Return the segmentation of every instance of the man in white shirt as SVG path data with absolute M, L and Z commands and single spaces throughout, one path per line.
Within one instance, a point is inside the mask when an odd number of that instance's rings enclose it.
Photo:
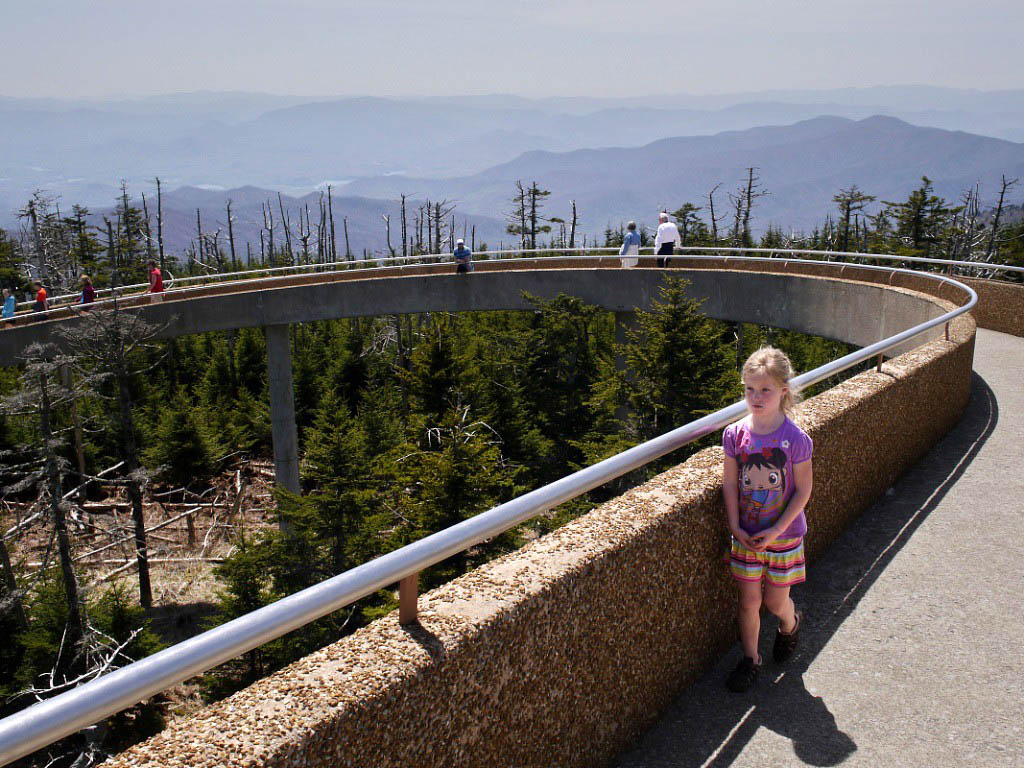
M 667 267 L 669 263 L 669 258 L 674 252 L 674 247 L 681 244 L 681 238 L 677 226 L 671 221 L 668 213 L 663 211 L 659 216 L 659 225 L 654 244 L 654 250 L 657 257 L 657 267 Z

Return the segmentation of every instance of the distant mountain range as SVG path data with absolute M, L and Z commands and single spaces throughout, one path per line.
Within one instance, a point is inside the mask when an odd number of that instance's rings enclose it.
M 302 196 L 325 182 L 394 174 L 418 179 L 473 175 L 534 150 L 553 152 L 615 147 L 640 147 L 663 138 L 708 135 L 769 125 L 787 125 L 827 114 L 857 120 L 878 114 L 896 117 L 917 125 L 964 131 L 1015 141 L 1024 141 L 1024 91 L 989 92 L 910 86 L 822 91 L 782 91 L 704 96 L 678 95 L 620 98 L 575 97 L 534 99 L 506 95 L 392 99 L 353 97 L 311 100 L 293 96 L 237 93 L 190 93 L 103 102 L 0 98 L 0 226 L 6 226 L 36 188 L 62 196 L 65 207 L 76 201 L 93 207 L 111 204 L 122 178 L 141 192 L 159 175 L 169 189 L 184 185 L 225 189 L 253 185 Z
M 409 228 L 423 197 L 454 201 L 457 233 L 476 231 L 476 243 L 487 242 L 492 247 L 512 243 L 504 224 L 517 180 L 534 181 L 551 192 L 543 212 L 569 219 L 571 200 L 577 201 L 581 234 L 599 235 L 607 225 L 633 219 L 654 226 L 657 211 L 691 202 L 703 208 L 699 215 L 708 221 L 707 193 L 719 183 L 715 208 L 723 229 L 728 225 L 728 195 L 742 184 L 748 167 L 756 167 L 762 189 L 769 194 L 756 201 L 752 224 L 758 233 L 770 226 L 809 231 L 836 209 L 831 197 L 853 183 L 879 199 L 868 211 L 877 210 L 883 200 L 904 200 L 926 174 L 933 180 L 936 193 L 953 202 L 974 183 L 982 183 L 983 198 L 993 202 L 1001 175 L 1024 178 L 1024 144 L 957 132 L 913 126 L 893 118 L 875 117 L 859 121 L 825 116 L 787 126 L 757 128 L 708 136 L 663 139 L 638 148 L 592 149 L 564 153 L 530 152 L 471 176 L 437 179 L 394 176 L 360 179 L 333 191 L 338 252 L 343 252 L 343 218 L 348 218 L 350 243 L 353 253 L 385 251 L 384 215 L 391 216 L 392 246 L 400 243 L 399 195 L 410 195 L 407 205 Z M 165 239 L 169 253 L 180 253 L 196 238 L 196 208 L 200 210 L 207 235 L 219 229 L 226 249 L 226 200 L 232 199 L 238 254 L 244 254 L 247 239 L 258 254 L 263 204 L 280 220 L 279 204 L 274 190 L 250 186 L 223 191 L 185 187 L 164 194 Z M 307 204 L 315 227 L 321 192 L 281 198 L 295 231 Z M 1005 202 L 1017 204 L 1021 189 Z
M 702 206 L 707 220 L 707 193 L 720 183 L 715 213 L 722 216 L 728 208 L 727 194 L 742 184 L 748 167 L 756 167 L 762 188 L 770 194 L 758 200 L 754 212 L 755 227 L 762 232 L 770 223 L 788 229 L 811 229 L 833 210 L 832 195 L 853 183 L 882 200 L 903 200 L 925 174 L 934 181 L 936 193 L 952 200 L 980 181 L 984 198 L 993 202 L 1001 175 L 1024 178 L 1024 144 L 959 132 L 914 126 L 893 118 L 879 116 L 856 121 L 835 117 L 819 117 L 792 125 L 725 132 L 716 135 L 663 139 L 638 148 L 588 149 L 565 153 L 529 152 L 512 161 L 470 176 L 439 180 L 393 177 L 361 179 L 345 187 L 345 193 L 385 199 L 410 188 L 427 197 L 457 199 L 462 210 L 475 213 L 507 211 L 516 180 L 535 181 L 552 193 L 547 202 L 548 211 L 564 217 L 572 199 L 576 200 L 585 231 L 600 231 L 606 223 L 632 218 L 654 223 L 657 209 L 673 210 L 688 201 Z
M 320 188 L 334 184 L 336 219 L 348 215 L 353 250 L 384 248 L 382 213 L 397 219 L 397 196 L 453 200 L 488 244 L 505 239 L 503 219 L 518 178 L 549 188 L 548 213 L 568 218 L 570 200 L 577 200 L 583 232 L 594 234 L 629 217 L 652 224 L 656 210 L 689 201 L 706 207 L 707 191 L 721 183 L 715 206 L 720 216 L 748 167 L 756 166 L 766 192 L 754 209 L 754 227 L 812 228 L 832 209 L 831 196 L 853 183 L 882 199 L 902 199 L 926 173 L 949 200 L 981 181 L 984 202 L 993 202 L 1000 175 L 1024 178 L 1024 91 L 980 92 L 918 86 L 709 96 L 532 99 L 503 95 L 418 99 L 346 98 L 311 102 L 292 96 L 202 92 L 105 103 L 0 98 L 0 227 L 13 227 L 17 212 L 37 188 L 59 197 L 63 211 L 80 202 L 98 211 L 113 205 L 122 178 L 135 198 L 143 191 L 152 201 L 154 176 L 163 180 L 169 241 L 177 251 L 193 238 L 196 206 L 214 227 L 224 219 L 224 200 L 234 199 L 239 239 L 258 243 L 261 203 L 284 193 L 286 206 L 297 212 L 308 201 L 315 217 Z M 919 121 L 915 126 L 891 114 Z

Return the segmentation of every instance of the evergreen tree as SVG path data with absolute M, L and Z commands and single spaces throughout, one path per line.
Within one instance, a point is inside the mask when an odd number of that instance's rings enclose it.
M 178 389 L 170 400 L 160 409 L 152 440 L 145 451 L 146 460 L 150 467 L 157 469 L 164 478 L 175 487 L 190 488 L 207 483 L 214 473 L 215 465 L 196 419 L 196 413 L 183 389 Z
M 600 373 L 599 363 L 602 357 L 610 358 L 612 353 L 613 321 L 610 313 L 563 294 L 549 301 L 527 296 L 537 309 L 530 317 L 530 327 L 523 333 L 518 351 L 522 356 L 520 368 L 525 403 L 539 430 L 550 442 L 537 467 L 533 468 L 533 476 L 538 483 L 550 482 L 581 466 L 583 459 L 579 446 L 573 444 L 573 437 L 588 432 L 594 423 L 588 404 L 594 384 Z
M 217 592 L 217 608 L 208 625 L 213 627 L 255 611 L 279 598 L 271 587 L 267 560 L 269 548 L 253 544 L 244 534 L 235 539 L 231 555 L 222 563 L 216 566 L 213 571 L 221 586 Z M 273 646 L 266 644 L 245 653 L 248 664 L 248 674 L 242 680 L 243 685 L 256 679 L 263 674 L 268 653 L 273 653 Z
M 393 474 L 385 504 L 392 509 L 392 527 L 386 545 L 387 549 L 394 549 L 472 517 L 512 497 L 517 490 L 511 470 L 503 464 L 497 438 L 485 424 L 470 420 L 468 407 L 446 412 L 438 425 L 427 430 L 426 449 L 416 451 L 414 446 L 396 450 L 385 465 Z M 507 532 L 471 550 L 454 555 L 421 576 L 422 589 L 429 589 L 468 570 L 498 553 L 510 550 L 515 544 L 515 534 Z
M 445 412 L 462 404 L 467 386 L 467 362 L 459 348 L 458 321 L 444 315 L 432 315 L 409 359 L 409 371 L 400 371 L 409 395 L 410 407 L 422 422 L 429 426 L 437 425 Z
M 863 212 L 867 204 L 875 201 L 875 196 L 863 193 L 855 183 L 847 189 L 843 189 L 832 198 L 840 209 L 838 251 L 851 251 L 850 228 L 852 219 Z
M 698 215 L 702 208 L 688 202 L 670 214 L 677 220 L 682 244 L 684 246 L 695 244 L 704 244 L 709 241 L 710 235 L 707 225 Z
M 924 176 L 920 187 L 912 192 L 905 203 L 883 201 L 895 223 L 899 247 L 894 250 L 898 253 L 902 252 L 911 255 L 928 257 L 941 239 L 948 215 L 953 211 L 946 204 L 945 200 L 933 194 L 932 180 Z
M 654 302 L 650 312 L 638 312 L 637 329 L 627 329 L 628 342 L 624 351 L 632 373 L 630 401 L 639 438 L 646 440 L 675 428 L 726 405 L 731 399 L 739 396 L 739 382 L 728 347 L 724 346 L 725 326 L 700 314 L 701 302 L 686 296 L 687 281 L 677 278 L 667 278 L 660 288 L 660 299 Z

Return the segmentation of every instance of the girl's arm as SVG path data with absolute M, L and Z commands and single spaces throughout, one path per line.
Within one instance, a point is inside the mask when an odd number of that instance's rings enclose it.
M 753 544 L 749 536 L 739 524 L 738 495 L 738 466 L 735 458 L 725 454 L 724 459 L 723 484 L 723 498 L 727 513 L 729 529 L 734 537 L 746 548 L 753 549 Z
M 804 509 L 810 497 L 813 485 L 812 461 L 809 459 L 793 466 L 795 489 L 784 513 L 772 527 L 760 532 L 753 537 L 755 551 L 762 551 L 785 531 Z

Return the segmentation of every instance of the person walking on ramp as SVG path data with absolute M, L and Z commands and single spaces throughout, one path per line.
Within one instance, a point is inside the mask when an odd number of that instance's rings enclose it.
M 619 254 L 622 257 L 621 262 L 622 267 L 627 268 L 637 266 L 639 251 L 641 244 L 641 238 L 637 230 L 637 226 L 635 221 L 628 221 L 627 228 Z
M 670 261 L 669 257 L 674 253 L 675 246 L 681 246 L 681 238 L 676 224 L 670 221 L 669 214 L 664 211 L 659 214 L 659 225 L 654 244 L 655 253 L 658 257 L 657 262 L 657 267 L 667 267 Z
M 803 540 L 807 530 L 805 507 L 812 490 L 812 440 L 789 419 L 797 401 L 789 383 L 793 373 L 789 358 L 777 348 L 763 347 L 750 356 L 743 367 L 742 377 L 749 416 L 727 427 L 723 435 L 724 462 L 723 491 L 731 538 L 730 569 L 739 591 L 738 619 L 743 657 L 727 679 L 727 687 L 736 693 L 748 690 L 757 679 L 762 661 L 758 652 L 761 602 L 779 619 L 772 655 L 776 663 L 786 662 L 796 648 L 802 616 L 790 596 L 790 587 L 806 580 Z

